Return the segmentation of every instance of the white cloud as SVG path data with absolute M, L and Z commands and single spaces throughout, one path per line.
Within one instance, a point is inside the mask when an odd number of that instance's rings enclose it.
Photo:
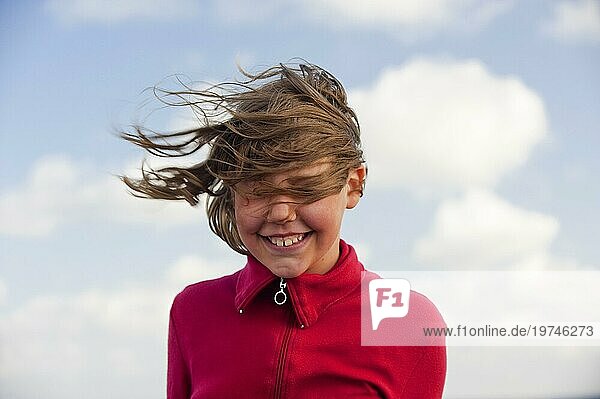
M 252 4 L 241 0 L 227 0 L 199 2 L 192 0 L 125 0 L 121 1 L 115 0 L 102 1 L 98 0 L 46 0 L 45 9 L 66 24 L 87 23 L 120 23 L 134 19 L 157 20 L 173 20 L 185 18 L 198 17 L 202 14 L 208 17 L 213 17 L 230 24 L 256 24 L 275 21 L 289 21 L 295 18 L 311 21 L 330 28 L 354 28 L 385 31 L 394 35 L 397 39 L 408 42 L 430 37 L 444 31 L 472 31 L 480 29 L 494 19 L 512 8 L 514 0 L 410 0 L 405 1 L 383 0 L 376 2 L 365 2 L 358 0 L 263 0 L 258 8 Z
M 518 208 L 485 189 L 467 190 L 460 199 L 448 199 L 442 203 L 435 215 L 431 231 L 416 243 L 413 255 L 423 264 L 440 266 L 452 269 L 470 269 L 479 270 L 508 268 L 515 271 L 532 270 L 598 270 L 580 264 L 575 260 L 556 257 L 551 254 L 550 247 L 559 230 L 559 222 L 550 216 Z M 583 397 L 596 394 L 600 388 L 597 376 L 600 365 L 600 347 L 448 347 L 448 369 L 445 394 L 449 399 L 487 397 L 492 392 L 499 397 L 511 398 L 532 397 Z M 458 320 L 464 320 L 465 314 L 457 304 L 468 303 L 471 314 L 480 314 L 476 321 L 489 321 L 492 315 L 490 303 L 502 306 L 513 304 L 509 322 L 517 320 L 541 320 L 558 317 L 554 320 L 571 320 L 574 306 L 593 321 L 596 309 L 592 303 L 581 302 L 581 297 L 570 297 L 564 302 L 560 296 L 552 297 L 543 294 L 539 281 L 533 280 L 526 284 L 514 284 L 510 290 L 501 290 L 505 295 L 481 297 L 482 292 L 493 292 L 495 288 L 467 285 L 458 273 L 455 278 L 446 278 L 440 282 L 439 292 L 452 292 L 452 299 L 438 300 L 430 296 L 448 319 L 453 310 Z M 545 305 L 556 301 L 556 306 L 548 306 L 540 319 L 542 306 L 531 306 L 532 288 L 536 288 Z M 449 287 L 461 287 L 458 291 L 449 291 Z M 582 365 L 571 371 L 576 363 Z
M 190 255 L 186 256 L 182 256 L 168 271 L 166 275 L 167 281 L 171 286 L 181 286 L 187 283 L 195 281 L 201 281 L 213 279 L 233 272 L 240 268 L 233 265 L 233 262 L 213 261 L 209 261 L 195 255 Z
M 46 9 L 65 23 L 96 22 L 106 23 L 121 22 L 133 19 L 146 19 L 161 20 L 181 18 L 187 18 L 198 15 L 200 10 L 200 3 L 192 0 L 81 0 L 46 0 L 45 5 Z
M 90 290 L 70 295 L 48 295 L 35 297 L 13 311 L 3 312 L 0 323 L 0 397 L 38 397 L 41 391 L 47 399 L 81 397 L 81 392 L 86 392 L 86 397 L 101 399 L 114 396 L 130 398 L 150 398 L 163 396 L 165 380 L 168 312 L 174 295 L 186 285 L 198 281 L 213 278 L 233 272 L 236 268 L 227 263 L 209 262 L 199 257 L 190 255 L 183 257 L 169 268 L 163 280 L 152 284 L 128 284 L 112 290 Z
M 476 29 L 488 23 L 496 17 L 512 7 L 513 1 L 493 1 L 471 0 L 464 1 L 446 0 L 421 0 L 409 1 L 383 0 L 375 2 L 367 2 L 359 0 L 303 0 L 303 8 L 308 16 L 331 25 L 340 27 L 355 26 L 372 29 L 389 31 L 396 34 L 402 40 L 411 41 L 420 37 L 426 37 L 443 30 L 463 30 Z
M 414 251 L 415 258 L 422 263 L 439 265 L 447 268 L 462 269 L 485 269 L 501 267 L 540 269 L 573 266 L 565 261 L 555 261 L 547 254 L 551 243 L 559 232 L 559 223 L 555 218 L 531 211 L 520 209 L 490 193 L 482 190 L 469 190 L 463 198 L 443 201 L 436 214 L 431 231 L 424 237 L 417 241 Z
M 262 0 L 258 9 L 251 3 L 240 0 L 222 0 L 214 3 L 218 18 L 230 24 L 247 24 L 254 25 L 267 22 L 280 21 L 291 22 L 296 18 L 301 22 L 311 22 L 327 28 L 342 29 L 357 29 L 387 32 L 399 40 L 409 42 L 431 37 L 444 31 L 467 32 L 478 30 L 488 24 L 494 19 L 512 8 L 514 0 L 465 0 L 461 1 L 451 0 L 382 0 L 375 2 L 367 2 L 359 0 Z
M 554 3 L 553 13 L 551 18 L 542 23 L 542 32 L 560 41 L 568 43 L 596 43 L 600 42 L 600 1 L 596 0 L 579 0 L 577 1 L 563 1 Z
M 0 194 L 0 234 L 18 236 L 43 236 L 51 233 L 61 226 L 69 223 L 84 222 L 105 222 L 155 224 L 159 226 L 172 226 L 196 223 L 203 213 L 202 206 L 192 208 L 186 203 L 169 203 L 136 198 L 127 193 L 126 186 L 115 176 L 106 171 L 99 171 L 83 163 L 77 164 L 67 157 L 60 155 L 53 155 L 39 159 L 33 166 L 22 186 Z M 141 175 L 132 164 L 117 172 L 136 177 Z M 154 159 L 150 164 L 156 168 L 167 161 Z M 141 162 L 135 161 L 138 170 Z
M 493 187 L 501 177 L 525 163 L 535 145 L 544 139 L 547 133 L 547 124 L 543 102 L 539 96 L 516 77 L 493 75 L 479 60 L 453 61 L 415 59 L 400 67 L 385 70 L 372 87 L 350 91 L 350 103 L 357 111 L 361 125 L 367 160 L 370 170 L 370 182 L 377 185 L 398 186 L 408 189 L 418 195 L 439 195 L 473 186 Z

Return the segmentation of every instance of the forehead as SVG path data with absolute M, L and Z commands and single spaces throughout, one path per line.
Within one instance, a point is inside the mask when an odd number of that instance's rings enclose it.
M 319 162 L 308 165 L 287 169 L 286 171 L 264 175 L 248 181 L 241 182 L 233 186 L 234 198 L 238 195 L 245 199 L 264 200 L 280 196 L 286 196 L 288 201 L 307 204 L 315 202 L 328 196 L 340 193 L 343 188 L 349 173 L 344 169 L 328 162 Z
M 331 165 L 327 162 L 323 161 L 309 165 L 303 165 L 285 172 L 277 173 L 270 175 L 265 179 L 276 185 L 285 185 L 287 181 L 297 178 L 315 177 L 324 175 L 329 169 Z
M 252 179 L 236 184 L 236 187 L 255 187 L 264 181 L 275 186 L 279 186 L 284 187 L 288 185 L 290 180 L 316 177 L 324 175 L 328 172 L 331 166 L 330 163 L 324 161 L 322 162 L 314 163 L 310 165 L 302 165 L 280 172 L 269 174 L 262 178 L 258 179 Z

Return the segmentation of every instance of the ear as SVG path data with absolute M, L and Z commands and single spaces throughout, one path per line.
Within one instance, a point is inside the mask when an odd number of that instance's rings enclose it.
M 351 209 L 355 207 L 359 202 L 363 192 L 364 183 L 366 176 L 366 169 L 365 165 L 362 165 L 357 168 L 353 169 L 349 172 L 347 184 L 348 188 L 347 193 L 347 203 L 346 208 Z

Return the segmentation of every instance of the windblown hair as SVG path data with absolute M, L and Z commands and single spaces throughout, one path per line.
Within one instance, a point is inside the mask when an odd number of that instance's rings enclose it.
M 119 176 L 136 197 L 186 201 L 193 206 L 198 205 L 200 194 L 207 194 L 206 209 L 211 230 L 236 251 L 243 254 L 249 254 L 238 234 L 235 218 L 233 190 L 239 182 L 255 182 L 251 195 L 264 196 L 286 195 L 298 203 L 309 203 L 340 192 L 346 183 L 349 171 L 364 162 L 361 146 L 359 125 L 355 112 L 348 106 L 346 93 L 340 82 L 331 74 L 318 66 L 306 63 L 297 65 L 280 64 L 257 74 L 251 74 L 241 69 L 246 81 L 221 83 L 202 90 L 195 90 L 184 84 L 182 91 L 171 91 L 155 88 L 155 95 L 168 106 L 190 106 L 199 118 L 199 127 L 175 133 L 158 133 L 140 126 L 133 126 L 134 133 L 121 132 L 120 137 L 145 149 L 152 154 L 163 157 L 182 157 L 193 153 L 206 146 L 210 148 L 208 156 L 202 162 L 186 167 L 164 167 L 154 170 L 145 170 L 142 162 L 142 179 Z M 324 172 L 314 176 L 294 175 L 295 170 L 320 163 L 328 165 Z M 290 176 L 284 184 L 276 185 L 269 177 L 285 172 Z

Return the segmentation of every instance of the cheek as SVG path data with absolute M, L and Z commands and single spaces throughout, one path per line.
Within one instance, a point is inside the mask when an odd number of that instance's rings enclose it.
M 263 218 L 256 216 L 260 214 L 260 204 L 256 204 L 255 202 L 246 200 L 236 195 L 235 197 L 234 210 L 237 228 L 240 234 L 252 234 L 257 232 L 260 228 L 262 224 Z
M 247 234 L 255 232 L 260 228 L 260 219 L 252 216 L 245 208 L 236 206 L 235 211 L 236 223 L 239 234 Z
M 312 229 L 326 233 L 337 234 L 340 226 L 344 210 L 338 202 L 329 200 L 329 201 L 320 202 L 313 204 L 313 208 L 310 211 L 305 213 L 303 219 Z

